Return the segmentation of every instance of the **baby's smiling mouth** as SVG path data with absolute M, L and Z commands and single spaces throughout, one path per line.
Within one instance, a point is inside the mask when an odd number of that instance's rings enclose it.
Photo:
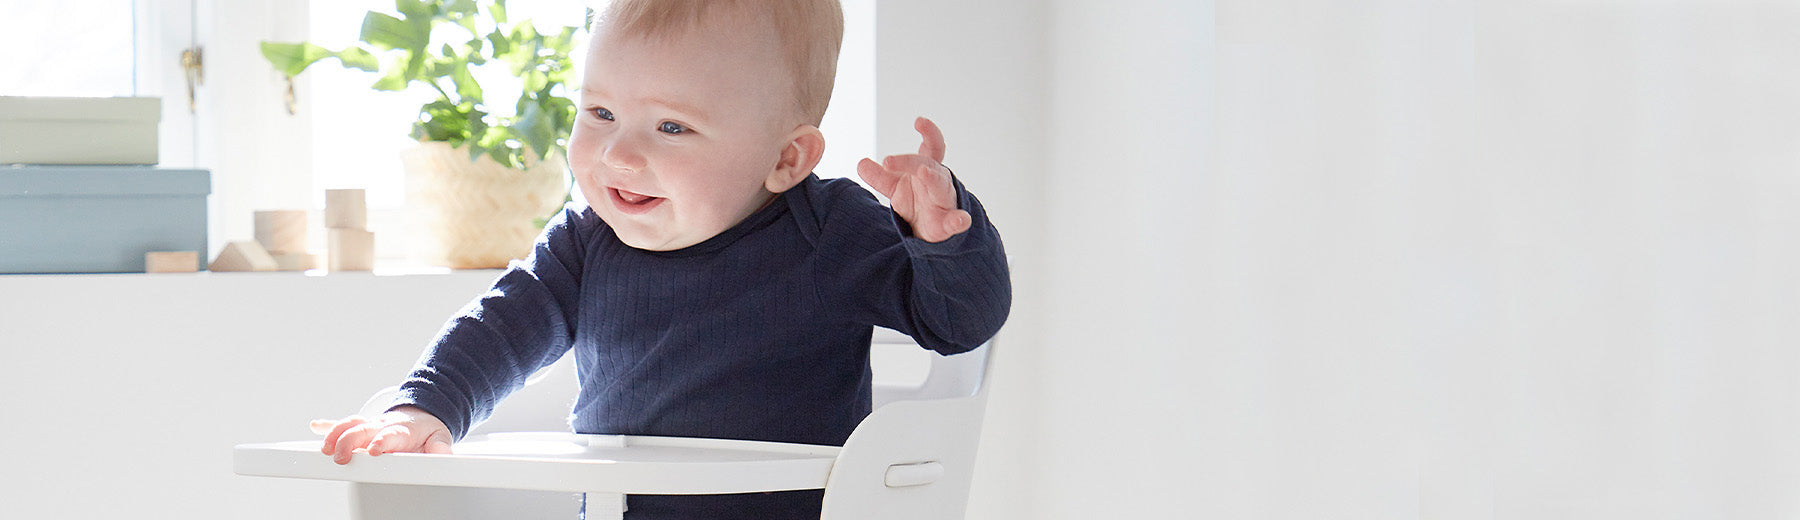
M 634 193 L 622 190 L 615 190 L 624 201 L 631 204 L 641 204 L 656 197 Z
M 622 212 L 629 214 L 641 214 L 649 211 L 659 205 L 664 198 L 647 195 L 609 187 L 609 192 L 612 196 L 615 207 Z

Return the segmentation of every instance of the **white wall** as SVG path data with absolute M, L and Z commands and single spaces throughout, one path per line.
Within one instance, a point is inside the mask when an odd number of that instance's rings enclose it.
M 307 31 L 307 2 L 195 0 L 196 43 L 204 49 L 204 83 L 197 89 L 198 105 L 193 116 L 195 152 L 192 165 L 211 170 L 214 192 L 209 206 L 210 248 L 216 253 L 228 240 L 252 240 L 255 210 L 311 208 L 311 138 L 307 113 L 289 117 L 284 104 L 285 82 L 261 54 L 260 41 L 304 41 Z M 298 95 L 303 102 L 311 95 L 301 80 Z M 165 94 L 185 97 L 185 91 Z
M 1004 238 L 1011 259 L 1015 289 L 1013 314 L 995 345 L 995 385 L 992 389 L 970 507 L 970 518 L 1031 518 L 1034 471 L 1039 471 L 1035 421 L 1041 396 L 1035 394 L 1042 326 L 1044 256 L 1040 208 L 1045 167 L 1045 50 L 1042 44 L 1045 11 L 1037 0 L 905 0 L 876 2 L 876 150 L 878 154 L 915 153 L 921 139 L 912 126 L 915 116 L 928 116 L 938 123 L 946 138 L 946 163 L 984 204 Z
M 828 146 L 814 172 L 825 178 L 846 177 L 857 179 L 855 164 L 864 157 L 879 157 L 875 149 L 876 49 L 876 0 L 841 0 L 846 25 L 831 101 L 820 125 Z
M 398 382 L 446 319 L 490 284 L 499 271 L 465 271 L 442 275 L 377 276 L 346 272 L 317 278 L 296 273 L 223 273 L 134 275 L 0 276 L 0 352 L 4 353 L 5 377 L 0 377 L 0 457 L 8 469 L 0 474 L 0 501 L 8 518 L 83 518 L 104 516 L 211 519 L 322 519 L 348 516 L 347 486 L 343 483 L 238 476 L 232 473 L 232 445 L 313 438 L 305 421 L 351 414 L 376 390 Z
M 916 110 L 948 121 L 951 161 L 993 210 L 1016 258 L 1019 303 L 1008 329 L 970 518 L 1792 518 L 1800 515 L 1800 461 L 1791 441 L 1800 431 L 1800 352 L 1797 193 L 1800 7 L 1765 2 L 1185 1 L 887 2 L 881 4 L 880 145 L 903 149 L 905 124 Z
M 1265 349 L 1239 343 L 1264 341 L 1230 325 L 1268 319 L 1267 308 L 1226 296 L 1243 282 L 1228 274 L 1236 260 L 1216 243 L 1244 231 L 1223 215 L 1230 199 L 1219 195 L 1226 180 L 1214 167 L 1213 16 L 1210 2 L 1052 2 L 1048 27 L 1050 60 L 1046 190 L 1042 221 L 1047 228 L 1044 335 L 1040 376 L 1036 494 L 1037 518 L 1201 518 L 1245 513 L 1238 504 L 1261 490 L 1254 483 L 1261 466 L 1245 458 L 1268 439 L 1254 424 L 1266 410 L 1248 405 L 1246 397 L 1285 390 L 1253 369 L 1268 362 Z

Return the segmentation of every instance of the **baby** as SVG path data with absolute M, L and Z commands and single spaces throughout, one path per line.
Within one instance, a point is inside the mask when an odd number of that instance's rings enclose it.
M 823 180 L 811 173 L 826 146 L 819 125 L 831 93 L 844 20 L 837 0 L 618 0 L 597 20 L 567 155 L 587 205 L 571 204 L 549 223 L 527 259 L 512 264 L 487 291 L 449 321 L 401 387 L 401 395 L 385 415 L 315 422 L 326 434 L 322 452 L 345 464 L 359 448 L 372 456 L 394 452 L 443 453 L 530 375 L 573 349 L 580 387 L 570 424 L 579 433 L 704 437 L 840 445 L 871 410 L 869 348 L 873 325 L 896 329 L 944 355 L 968 351 L 990 339 L 1005 321 L 1011 302 L 1009 274 L 1000 238 L 977 201 L 941 163 L 946 149 L 939 128 L 922 117 L 914 125 L 924 139 L 918 153 L 859 162 L 858 174 L 891 201 L 891 210 L 850 179 Z M 820 491 L 694 497 L 630 496 L 628 518 L 819 518 Z

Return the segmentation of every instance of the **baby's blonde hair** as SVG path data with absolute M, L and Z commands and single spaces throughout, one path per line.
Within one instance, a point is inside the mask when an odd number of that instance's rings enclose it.
M 597 17 L 594 28 L 597 33 L 602 25 L 621 36 L 668 37 L 697 26 L 710 8 L 724 5 L 739 6 L 768 16 L 773 21 L 786 59 L 793 73 L 795 101 L 806 121 L 816 126 L 821 123 L 833 90 L 836 66 L 844 29 L 842 7 L 838 0 L 613 0 Z

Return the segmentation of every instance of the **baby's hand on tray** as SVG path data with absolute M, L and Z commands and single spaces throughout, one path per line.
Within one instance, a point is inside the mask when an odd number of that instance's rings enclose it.
M 354 415 L 341 420 L 318 419 L 309 424 L 313 432 L 326 435 L 321 452 L 332 457 L 337 464 L 348 464 L 354 450 L 365 449 L 370 456 L 396 452 L 413 452 L 447 454 L 451 453 L 451 433 L 439 419 L 421 409 L 410 406 L 402 406 L 372 418 Z

